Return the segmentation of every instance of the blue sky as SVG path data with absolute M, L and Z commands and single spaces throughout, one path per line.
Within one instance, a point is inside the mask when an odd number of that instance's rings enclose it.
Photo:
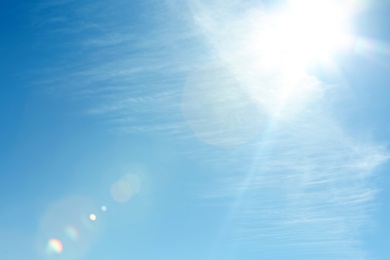
M 0 83 L 2 91 L 0 97 L 0 255 L 1 259 L 276 259 L 389 259 L 390 181 L 388 171 L 390 121 L 388 117 L 390 35 L 387 29 L 389 4 L 381 0 L 319 1 L 292 0 L 286 1 L 205 1 L 201 0 L 93 1 L 86 0 L 18 1 L 3 0 L 0 4 Z

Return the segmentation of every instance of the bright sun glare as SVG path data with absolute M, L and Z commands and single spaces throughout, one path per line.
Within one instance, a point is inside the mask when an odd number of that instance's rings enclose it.
M 327 60 L 336 52 L 344 48 L 349 43 L 348 26 L 349 19 L 347 6 L 340 1 L 332 0 L 289 0 L 287 6 L 283 10 L 272 16 L 272 22 L 268 30 L 264 48 L 267 50 L 265 57 L 270 63 L 283 63 L 284 66 L 301 66 L 306 66 L 312 62 Z

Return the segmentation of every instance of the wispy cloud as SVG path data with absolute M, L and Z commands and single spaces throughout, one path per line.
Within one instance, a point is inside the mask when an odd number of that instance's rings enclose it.
M 211 195 L 215 197 L 231 197 L 235 200 L 228 225 L 241 224 L 236 228 L 240 235 L 234 237 L 240 242 L 252 244 L 252 249 L 260 251 L 263 255 L 271 258 L 277 255 L 285 257 L 292 256 L 315 259 L 365 259 L 360 246 L 360 235 L 370 222 L 369 218 L 372 213 L 375 196 L 378 190 L 374 183 L 376 169 L 389 158 L 383 147 L 357 141 L 350 137 L 332 121 L 315 118 L 319 115 L 313 115 L 291 125 L 278 126 L 267 137 L 265 141 L 261 141 L 254 145 L 256 151 L 250 158 L 242 158 L 241 152 L 230 155 L 248 163 L 244 171 L 230 172 L 230 178 L 221 180 L 225 189 Z M 232 169 L 233 165 L 225 166 Z
M 82 8 L 70 8 L 74 22 L 53 27 L 53 33 L 70 33 L 79 31 L 79 24 L 95 24 L 96 31 L 82 35 L 67 36 L 65 44 L 75 51 L 71 60 L 60 67 L 46 71 L 47 81 L 40 83 L 74 93 L 77 97 L 91 100 L 87 113 L 107 122 L 114 128 L 126 131 L 148 131 L 167 134 L 175 138 L 186 138 L 183 143 L 193 148 L 188 154 L 225 173 L 217 176 L 219 185 L 207 193 L 207 197 L 217 201 L 222 198 L 230 198 L 234 201 L 228 222 L 230 227 L 234 227 L 236 240 L 259 251 L 264 258 L 295 256 L 301 259 L 365 259 L 360 237 L 362 231 L 369 221 L 377 188 L 372 182 L 378 167 L 389 158 L 384 147 L 351 137 L 326 109 L 328 89 L 337 90 L 337 86 L 330 86 L 300 70 L 292 72 L 279 61 L 270 60 L 262 43 L 265 31 L 269 29 L 268 13 L 264 6 L 255 6 L 247 1 L 188 1 L 186 6 L 170 1 L 156 4 L 152 10 L 138 6 L 136 19 L 127 19 L 125 13 L 134 13 L 133 6 L 123 1 L 88 3 Z M 197 145 L 194 136 L 212 146 Z M 102 5 L 110 7 L 103 11 Z

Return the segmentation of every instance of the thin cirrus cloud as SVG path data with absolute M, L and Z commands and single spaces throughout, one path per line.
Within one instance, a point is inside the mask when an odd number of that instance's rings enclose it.
M 205 192 L 207 199 L 219 201 L 228 198 L 232 200 L 230 213 L 221 232 L 230 233 L 236 242 L 257 250 L 262 257 L 295 256 L 304 259 L 364 259 L 368 256 L 361 246 L 360 235 L 369 221 L 378 188 L 372 184 L 377 168 L 388 159 L 387 151 L 382 146 L 353 138 L 332 116 L 332 111 L 327 111 L 327 95 L 338 90 L 337 84 L 329 85 L 301 70 L 292 75 L 289 68 L 276 61 L 269 61 L 262 48 L 262 40 L 269 18 L 263 6 L 250 4 L 246 1 L 233 1 L 227 4 L 222 1 L 188 1 L 185 5 L 170 1 L 156 3 L 152 1 L 142 4 L 154 6 L 150 11 L 141 6 L 137 21 L 125 18 L 126 12 L 132 12 L 133 6 L 123 1 L 111 1 L 103 5 L 111 7 L 105 12 L 101 11 L 102 2 L 86 3 L 77 8 L 69 1 L 60 1 L 61 5 L 72 13 L 72 17 L 65 18 L 71 23 L 58 25 L 59 18 L 55 25 L 36 23 L 47 28 L 48 34 L 61 32 L 70 35 L 65 45 L 76 50 L 73 62 L 65 63 L 63 67 L 51 69 L 44 84 L 72 92 L 76 96 L 94 101 L 86 113 L 107 122 L 112 128 L 128 132 L 147 131 L 180 139 L 184 144 L 193 147 L 187 154 L 226 172 L 216 178 L 217 185 Z M 211 146 L 200 145 L 196 140 L 201 141 Z M 81 28 L 85 24 L 95 25 Z

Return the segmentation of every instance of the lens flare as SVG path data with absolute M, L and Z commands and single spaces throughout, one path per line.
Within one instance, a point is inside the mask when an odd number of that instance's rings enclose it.
M 390 45 L 387 43 L 382 41 L 365 38 L 361 37 L 356 41 L 355 48 L 355 53 L 371 61 L 380 63 L 381 61 L 386 63 L 388 59 L 390 56 Z
M 91 221 L 95 221 L 97 218 L 95 214 L 90 214 L 89 218 L 90 218 Z
M 71 259 L 84 259 L 84 257 L 99 238 L 103 231 L 105 222 L 103 218 L 98 221 L 92 221 L 93 217 L 91 213 L 95 213 L 99 210 L 99 206 L 93 201 L 87 198 L 74 196 L 70 196 L 54 202 L 50 205 L 45 213 L 42 217 L 36 237 L 36 249 L 40 254 L 42 259 L 52 258 Z
M 54 254 L 58 254 L 62 253 L 63 249 L 63 245 L 61 241 L 57 239 L 53 238 L 49 240 L 47 246 L 47 253 L 50 255 L 54 253 Z
M 79 233 L 77 229 L 73 226 L 68 226 L 65 228 L 65 232 L 68 237 L 72 240 L 75 241 L 79 239 Z
M 111 188 L 111 195 L 115 202 L 124 203 L 128 201 L 132 196 L 140 192 L 141 188 L 141 181 L 139 177 L 137 175 L 133 174 L 125 174 L 122 178 L 113 184 Z

